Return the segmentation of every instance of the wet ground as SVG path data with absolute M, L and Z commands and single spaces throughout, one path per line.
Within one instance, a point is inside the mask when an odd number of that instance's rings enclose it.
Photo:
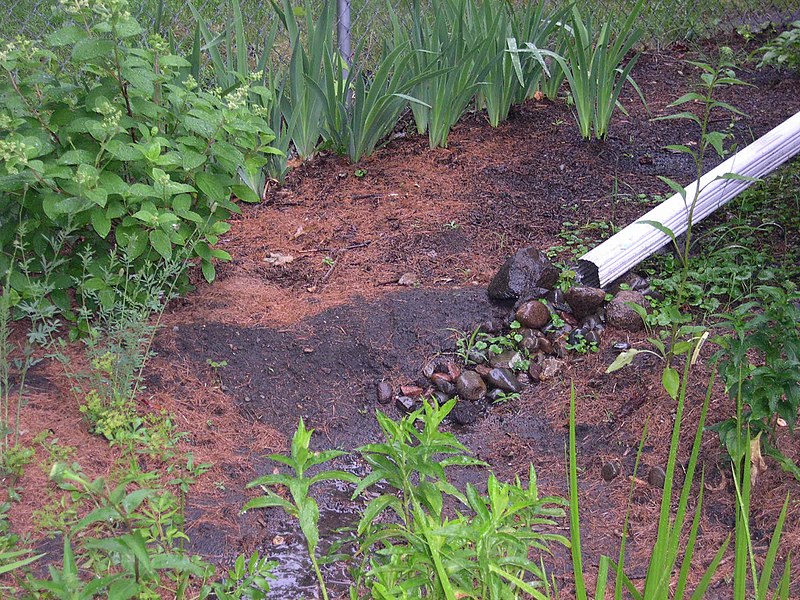
M 683 122 L 650 120 L 673 111 L 666 105 L 691 88 L 699 73 L 683 60 L 699 56 L 678 47 L 663 53 L 645 53 L 633 73 L 648 101 L 647 111 L 629 94 L 623 100 L 631 116 L 616 115 L 606 142 L 583 142 L 565 102 L 528 102 L 495 130 L 480 113 L 468 114 L 453 132 L 449 149 L 432 149 L 410 129 L 357 166 L 328 154 L 297 168 L 284 187 L 272 187 L 263 206 L 245 206 L 220 246 L 234 255 L 212 286 L 197 281 L 197 289 L 166 312 L 141 408 L 170 410 L 179 429 L 190 434 L 180 447 L 215 465 L 189 498 L 191 548 L 225 566 L 239 553 L 259 549 L 279 562 L 272 598 L 310 597 L 313 586 L 297 529 L 279 510 L 238 513 L 251 494 L 245 483 L 274 469 L 266 454 L 286 451 L 299 416 L 316 430 L 315 447 L 353 449 L 379 435 L 373 412 L 378 408 L 399 419 L 396 407 L 376 404 L 375 384 L 384 378 L 394 385 L 413 384 L 427 358 L 454 350 L 455 330 L 467 331 L 486 319 L 506 316 L 509 308 L 490 304 L 484 286 L 509 254 L 528 245 L 543 249 L 564 244 L 563 231 L 577 231 L 590 246 L 604 230 L 579 228 L 594 222 L 623 227 L 650 209 L 649 198 L 669 193 L 659 174 L 689 183 L 695 176 L 686 157 L 663 150 L 663 145 L 692 142 L 697 133 Z M 564 454 L 570 385 L 575 384 L 578 411 L 582 530 L 587 564 L 596 566 L 600 553 L 616 554 L 626 509 L 630 514 L 629 569 L 633 577 L 644 574 L 646 550 L 654 538 L 660 490 L 642 481 L 635 482 L 632 505 L 627 504 L 633 458 L 646 422 L 649 432 L 642 461 L 645 467 L 664 465 L 675 406 L 661 389 L 659 363 L 645 358 L 623 372 L 605 375 L 615 340 L 646 348 L 645 335 L 609 330 L 597 354 L 572 358 L 560 378 L 528 388 L 520 398 L 488 410 L 474 425 L 451 430 L 502 479 L 525 476 L 533 463 L 543 494 L 566 494 Z M 88 473 L 107 473 L 116 452 L 89 432 L 56 369 L 43 368 L 24 416 L 28 439 L 45 428 L 78 450 L 75 457 Z M 722 95 L 749 115 L 732 122 L 738 144 L 745 145 L 800 109 L 800 80 L 776 72 L 747 69 L 739 74 L 756 87 L 727 90 Z M 705 436 L 702 457 L 707 476 L 699 562 L 708 561 L 732 527 L 733 498 L 724 457 L 715 436 Z M 788 491 L 800 499 L 799 484 L 773 466 L 755 488 L 753 531 L 768 532 Z M 24 500 L 11 514 L 17 529 L 31 530 L 31 512 L 46 500 L 47 476 L 32 468 L 22 483 Z M 355 508 L 346 489 L 318 490 L 326 530 L 351 522 Z M 687 407 L 687 439 L 693 434 L 708 375 L 701 367 L 695 374 Z M 787 546 L 800 546 L 800 506 L 794 501 L 790 508 L 785 537 Z M 567 556 L 558 552 L 551 565 L 566 598 L 570 596 Z M 713 421 L 725 419 L 732 410 L 723 389 L 716 389 L 712 403 Z M 621 462 L 625 475 L 607 483 L 600 469 L 608 459 Z M 475 470 L 461 470 L 451 475 L 458 484 L 485 479 Z M 362 474 L 361 461 L 348 459 L 340 466 Z M 292 258 L 280 266 L 266 260 L 277 255 Z M 398 279 L 409 273 L 415 285 L 399 286 Z M 726 581 L 720 577 L 718 596 L 725 597 Z M 345 588 L 344 573 L 331 575 Z

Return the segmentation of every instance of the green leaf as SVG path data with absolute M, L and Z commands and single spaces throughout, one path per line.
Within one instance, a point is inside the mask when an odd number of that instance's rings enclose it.
M 166 260 L 170 260 L 172 256 L 172 244 L 167 234 L 160 230 L 158 229 L 150 231 L 149 236 L 150 242 L 153 248 Z
M 212 283 L 214 280 L 216 275 L 214 266 L 212 262 L 205 260 L 201 261 L 201 270 L 204 277 L 208 283 Z
M 72 53 L 72 60 L 77 63 L 84 62 L 89 62 L 95 59 L 111 55 L 115 46 L 113 41 L 104 39 L 84 38 L 75 43 Z
M 604 373 L 611 373 L 621 369 L 630 364 L 631 364 L 636 355 L 641 351 L 635 348 L 631 348 L 620 353 L 616 358 L 609 366 Z
M 111 221 L 106 214 L 106 210 L 98 207 L 91 212 L 91 222 L 93 227 L 100 237 L 104 239 L 108 236 L 111 228 Z
M 72 45 L 81 40 L 86 38 L 87 35 L 85 30 L 76 25 L 71 25 L 62 28 L 50 34 L 46 37 L 46 41 L 50 44 L 57 47 L 61 46 Z
M 676 400 L 678 396 L 680 381 L 680 377 L 678 371 L 672 367 L 666 367 L 663 372 L 662 377 L 662 385 L 672 399 Z
M 199 173 L 195 180 L 197 187 L 213 202 L 223 202 L 228 200 L 230 195 L 221 182 L 221 178 L 207 173 Z
M 257 203 L 261 202 L 261 198 L 248 186 L 240 184 L 231 185 L 231 192 L 239 199 L 248 203 Z

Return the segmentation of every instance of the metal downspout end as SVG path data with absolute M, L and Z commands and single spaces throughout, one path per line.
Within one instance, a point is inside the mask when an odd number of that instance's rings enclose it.
M 600 286 L 599 273 L 599 267 L 589 260 L 580 259 L 575 269 L 576 275 L 576 282 L 585 286 L 599 288 Z

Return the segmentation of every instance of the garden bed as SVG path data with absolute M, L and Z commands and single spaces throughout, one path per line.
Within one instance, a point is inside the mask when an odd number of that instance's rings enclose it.
M 692 143 L 697 133 L 685 122 L 649 120 L 673 112 L 666 105 L 690 89 L 699 74 L 683 60 L 695 56 L 678 47 L 662 53 L 644 53 L 633 73 L 648 102 L 649 114 L 630 96 L 622 100 L 631 116 L 615 116 L 608 141 L 582 141 L 565 102 L 532 101 L 515 108 L 509 121 L 491 129 L 480 112 L 466 116 L 453 131 L 448 148 L 428 149 L 428 142 L 403 125 L 384 148 L 355 166 L 334 155 L 323 155 L 295 169 L 284 187 L 272 187 L 263 205 L 245 207 L 219 245 L 233 256 L 232 263 L 220 265 L 213 285 L 197 282 L 197 290 L 172 305 L 164 316 L 141 402 L 142 411 L 165 409 L 174 415 L 177 429 L 189 433 L 179 446 L 215 466 L 199 480 L 188 500 L 192 549 L 223 565 L 240 553 L 260 549 L 280 562 L 274 598 L 312 592 L 297 530 L 278 510 L 238 513 L 250 494 L 244 484 L 274 468 L 263 455 L 286 450 L 300 415 L 317 432 L 315 445 L 349 449 L 377 439 L 376 408 L 397 417 L 397 408 L 377 404 L 376 384 L 384 379 L 394 386 L 414 384 L 429 357 L 455 352 L 455 331 L 469 331 L 487 319 L 506 319 L 510 307 L 489 303 L 485 287 L 506 257 L 522 247 L 549 248 L 581 243 L 591 246 L 610 226 L 623 227 L 647 211 L 653 198 L 670 193 L 659 174 L 686 183 L 694 179 L 694 164 L 686 156 L 665 150 L 664 145 Z M 645 422 L 649 426 L 642 461 L 646 467 L 665 466 L 675 405 L 661 388 L 661 363 L 641 356 L 630 369 L 608 375 L 603 372 L 617 354 L 611 347 L 616 341 L 646 348 L 645 334 L 606 330 L 597 353 L 571 356 L 559 378 L 527 387 L 519 398 L 493 407 L 473 425 L 451 429 L 503 481 L 527 473 L 529 463 L 535 467 L 543 495 L 567 495 L 565 448 L 570 385 L 574 383 L 577 401 L 582 527 L 586 562 L 595 566 L 601 553 L 616 555 L 625 512 L 630 509 L 629 576 L 643 577 L 647 552 L 654 538 L 661 490 L 644 480 L 636 481 L 629 508 L 630 471 Z M 75 447 L 74 459 L 91 475 L 107 473 L 116 451 L 90 434 L 55 365 L 45 362 L 31 371 L 31 399 L 23 414 L 25 443 L 48 427 L 62 445 Z M 738 145 L 744 146 L 800 109 L 800 80 L 768 69 L 740 73 L 753 87 L 725 90 L 726 100 L 748 114 L 732 123 Z M 733 526 L 734 510 L 730 466 L 715 434 L 706 434 L 700 459 L 705 470 L 706 495 L 696 560 L 706 566 Z M 783 541 L 785 548 L 800 548 L 800 484 L 773 464 L 755 485 L 752 498 L 753 532 L 757 548 L 763 552 L 787 492 L 792 495 Z M 29 467 L 20 484 L 21 502 L 13 506 L 10 519 L 17 532 L 33 531 L 33 513 L 54 497 L 44 471 Z M 355 511 L 344 491 L 332 489 L 322 494 L 323 528 L 341 525 Z M 709 373 L 700 367 L 687 398 L 687 424 L 696 422 Z M 552 567 L 565 598 L 571 594 L 568 555 L 558 552 Z M 711 422 L 727 418 L 734 408 L 719 385 L 711 403 Z M 600 471 L 605 462 L 620 461 L 624 475 L 606 482 Z M 728 597 L 729 562 L 717 576 L 715 597 Z M 479 481 L 477 473 L 466 469 L 455 474 L 455 482 Z M 40 547 L 58 554 L 60 541 L 40 540 Z M 688 433 L 679 459 L 688 458 Z M 357 472 L 361 465 L 339 459 Z M 556 257 L 570 259 L 567 247 Z

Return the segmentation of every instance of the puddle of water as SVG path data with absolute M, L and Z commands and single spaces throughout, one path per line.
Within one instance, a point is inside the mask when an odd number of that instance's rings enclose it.
M 272 540 L 264 540 L 264 553 L 277 563 L 272 572 L 273 578 L 269 580 L 270 588 L 267 598 L 286 600 L 316 600 L 320 598 L 317 582 L 307 551 L 305 540 L 296 522 L 287 518 L 284 530 L 278 530 Z M 337 531 L 342 528 L 355 526 L 359 516 L 354 512 L 326 509 L 321 506 L 319 523 L 320 537 L 319 555 L 323 555 L 329 548 L 331 542 L 343 535 Z M 335 597 L 346 593 L 350 579 L 342 565 L 322 566 L 323 575 L 330 595 Z M 276 539 L 282 542 L 275 544 Z

